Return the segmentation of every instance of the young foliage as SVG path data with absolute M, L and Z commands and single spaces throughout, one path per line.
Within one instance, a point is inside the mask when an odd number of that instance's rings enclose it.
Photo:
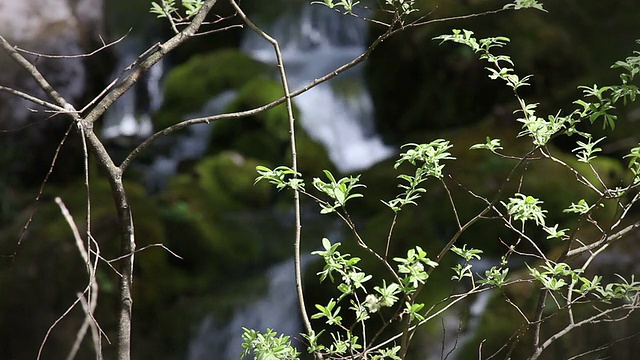
M 579 146 L 571 151 L 577 153 L 578 161 L 586 163 L 590 163 L 597 157 L 595 154 L 600 152 L 603 150 L 599 147 L 595 147 L 598 143 L 605 139 L 605 137 L 599 139 L 592 143 L 592 138 L 588 136 L 587 142 L 577 141 L 575 143 Z
M 490 151 L 496 154 L 498 150 L 502 150 L 503 148 L 501 145 L 501 140 L 499 139 L 493 139 L 487 136 L 486 139 L 486 143 L 482 144 L 476 144 L 471 146 L 470 149 L 471 150 L 481 149 L 485 149 Z
M 336 299 L 330 299 L 330 300 L 326 307 L 315 303 L 315 307 L 320 311 L 310 317 L 313 319 L 317 319 L 326 318 L 326 324 L 331 325 L 342 325 L 342 316 L 339 315 L 341 308 L 340 306 L 336 306 L 337 304 Z
M 404 16 L 419 10 L 415 6 L 416 0 L 385 0 L 385 4 L 392 7 L 396 9 L 401 16 Z
M 595 83 L 592 87 L 584 86 L 580 86 L 579 89 L 582 89 L 585 99 L 595 98 L 595 102 L 589 102 L 582 100 L 575 101 L 576 104 L 582 107 L 581 117 L 588 118 L 591 123 L 593 123 L 600 118 L 603 118 L 603 129 L 605 129 L 608 125 L 612 130 L 615 129 L 615 123 L 617 116 L 612 112 L 615 108 L 613 105 L 613 99 L 609 96 L 612 91 L 612 87 L 607 86 L 599 87 Z
M 568 208 L 563 210 L 564 213 L 573 213 L 583 215 L 589 212 L 592 208 L 583 198 L 576 203 L 572 203 Z M 604 204 L 600 203 L 599 205 L 604 208 Z
M 560 224 L 557 224 L 552 227 L 543 226 L 543 230 L 548 234 L 547 239 L 559 239 L 564 238 L 569 230 L 570 229 L 558 229 L 559 225 Z
M 433 262 L 420 246 L 409 249 L 404 257 L 393 257 L 391 262 L 368 246 L 356 229 L 345 207 L 347 200 L 364 196 L 356 191 L 361 185 L 359 176 L 338 179 L 325 170 L 327 180 L 313 179 L 313 187 L 331 200 L 327 202 L 312 196 L 321 206 L 323 214 L 335 213 L 346 222 L 358 245 L 383 264 L 390 276 L 368 290 L 366 286 L 376 279 L 358 266 L 360 258 L 338 252 L 341 243 L 332 244 L 326 237 L 322 242 L 323 250 L 312 252 L 324 259 L 325 265 L 318 275 L 321 282 L 328 278 L 335 283 L 340 295 L 326 304 L 314 304 L 317 311 L 311 318 L 322 321 L 332 329 L 329 344 L 321 344 L 318 339 L 323 332 L 303 334 L 308 343 L 308 351 L 332 359 L 405 359 L 409 339 L 414 335 L 416 327 L 440 315 L 459 299 L 495 287 L 503 288 L 518 282 L 535 280 L 558 306 L 569 313 L 570 323 L 566 331 L 553 334 L 546 340 L 536 331 L 538 345 L 530 359 L 536 359 L 544 348 L 573 328 L 576 315 L 572 309 L 586 303 L 598 303 L 591 308 L 600 313 L 589 320 L 595 323 L 610 310 L 597 308 L 604 304 L 610 304 L 612 309 L 636 309 L 640 283 L 633 279 L 603 284 L 603 275 L 583 276 L 590 262 L 609 244 L 607 236 L 619 226 L 634 202 L 640 201 L 634 186 L 621 184 L 615 188 L 607 188 L 603 181 L 598 182 L 604 189 L 593 187 L 587 177 L 603 178 L 594 164 L 603 147 L 605 136 L 595 141 L 588 130 L 587 118 L 591 124 L 602 118 L 604 127 L 614 129 L 616 118 L 614 105 L 618 102 L 626 103 L 635 100 L 638 90 L 631 82 L 640 72 L 640 53 L 613 65 L 623 70 L 622 85 L 582 87 L 584 98 L 573 102 L 579 107 L 566 115 L 558 111 L 555 115 L 537 116 L 538 103 L 527 103 L 517 92 L 533 78 L 517 75 L 510 56 L 493 54 L 511 41 L 502 36 L 477 39 L 470 30 L 453 30 L 452 34 L 435 37 L 443 42 L 455 42 L 469 47 L 488 64 L 489 79 L 502 80 L 513 92 L 518 104 L 516 121 L 522 124 L 518 137 L 528 137 L 533 150 L 518 158 L 497 153 L 503 149 L 500 139 L 485 138 L 487 142 L 471 146 L 470 150 L 485 149 L 502 159 L 517 159 L 511 174 L 519 172 L 519 190 L 528 181 L 527 164 L 533 161 L 551 161 L 567 168 L 575 174 L 579 185 L 601 196 L 592 206 L 583 199 L 574 202 L 562 212 L 578 215 L 581 228 L 592 225 L 603 235 L 597 247 L 576 237 L 577 229 L 546 225 L 547 217 L 553 219 L 559 214 L 549 214 L 540 199 L 518 192 L 503 203 L 505 185 L 511 181 L 510 174 L 493 198 L 486 198 L 475 193 L 469 184 L 460 184 L 473 198 L 483 200 L 487 207 L 466 223 L 462 221 L 444 175 L 445 160 L 456 160 L 449 151 L 453 147 L 448 140 L 439 139 L 423 144 L 406 144 L 393 168 L 410 165 L 412 170 L 397 176 L 402 192 L 390 201 L 382 201 L 395 213 L 387 239 L 391 242 L 396 219 L 406 204 L 418 206 L 418 201 L 427 191 L 427 179 L 434 178 L 445 186 L 457 220 L 457 231 Z M 515 234 L 516 244 L 507 246 L 500 263 L 479 274 L 473 274 L 473 261 L 480 260 L 484 250 L 455 245 L 460 235 L 476 222 L 484 220 L 491 211 L 501 216 L 497 218 Z M 461 259 L 453 266 L 452 289 L 460 288 L 463 279 L 470 279 L 464 286 L 470 288 L 468 293 L 454 293 L 438 302 L 427 304 L 418 302 L 418 297 L 433 272 L 449 250 Z M 388 347 L 376 346 L 374 341 L 367 342 L 366 336 L 376 331 L 367 328 L 374 314 L 383 320 L 382 330 L 397 320 L 402 325 L 402 332 L 392 339 L 399 339 L 400 347 L 394 343 Z M 260 167 L 258 180 L 267 179 L 278 188 L 304 189 L 304 181 L 292 169 L 281 167 L 272 170 Z M 585 174 L 556 155 L 554 147 L 548 145 L 556 137 L 576 134 L 580 137 L 572 152 L 592 172 Z M 627 206 L 620 198 L 614 225 L 606 231 L 590 216 L 595 208 L 604 206 L 603 199 L 625 196 L 633 191 L 635 195 Z M 546 234 L 546 238 L 567 247 L 563 255 L 554 261 L 537 244 L 538 233 L 525 230 L 526 221 L 534 221 Z M 511 269 L 508 260 L 514 253 L 541 265 L 531 266 L 526 264 L 530 277 L 508 279 Z M 632 149 L 627 157 L 634 184 L 640 182 L 640 146 Z M 540 2 L 533 0 L 517 0 L 503 8 L 516 10 L 530 8 L 545 11 Z M 413 11 L 414 1 L 385 0 L 385 4 L 405 15 Z M 543 304 L 535 311 L 542 315 L 536 319 L 527 319 L 529 327 L 546 325 L 547 317 Z M 346 12 L 358 2 L 323 1 L 330 8 L 340 7 Z M 573 269 L 573 252 L 590 256 L 585 264 Z M 534 255 L 520 248 L 520 240 L 525 238 L 537 249 Z M 524 315 L 532 311 L 508 299 L 508 303 Z M 514 228 L 512 221 L 522 221 L 521 229 Z M 499 203 L 506 209 L 506 217 L 498 208 Z M 616 305 L 615 299 L 625 301 L 624 305 Z M 385 346 L 392 341 L 381 341 Z
M 298 360 L 300 354 L 291 344 L 290 336 L 279 335 L 270 328 L 264 333 L 243 327 L 244 332 L 242 336 L 243 342 L 242 346 L 244 349 L 241 355 L 241 359 L 253 354 L 253 360 Z
M 175 4 L 175 0 L 165 0 L 161 1 L 161 5 L 152 1 L 150 11 L 152 14 L 156 14 L 158 18 L 167 17 L 171 16 L 172 12 L 173 13 L 179 10 L 178 9 Z
M 603 287 L 601 286 L 596 286 L 595 290 L 597 293 L 604 301 L 609 302 L 613 300 L 622 300 L 633 303 L 638 301 L 638 298 L 640 290 L 640 282 L 636 281 L 634 275 L 632 275 L 630 282 L 621 276 L 616 274 L 617 277 L 623 281 L 619 283 L 610 283 Z
M 355 266 L 361 259 L 357 257 L 351 257 L 350 254 L 341 254 L 337 249 L 342 244 L 338 243 L 332 244 L 327 238 L 323 238 L 322 243 L 324 250 L 316 251 L 312 252 L 313 255 L 318 255 L 324 258 L 325 265 L 323 270 L 316 275 L 320 276 L 320 282 L 324 281 L 327 277 L 333 282 L 335 282 L 333 275 L 335 271 L 342 277 L 346 275 L 350 271 L 356 271 L 360 269 Z
M 530 220 L 535 221 L 537 225 L 545 225 L 545 214 L 547 211 L 542 209 L 539 205 L 543 203 L 538 199 L 524 194 L 516 193 L 514 197 L 509 199 L 509 203 L 506 204 L 502 202 L 503 206 L 507 209 L 509 215 L 513 217 L 514 220 L 523 222 Z
M 354 7 L 360 3 L 359 1 L 349 0 L 339 0 L 338 2 L 334 2 L 337 0 L 324 0 L 322 1 L 314 1 L 310 4 L 319 4 L 324 5 L 331 9 L 335 9 L 342 8 L 344 13 L 351 14 L 353 13 Z
M 475 260 L 479 260 L 481 259 L 480 254 L 484 253 L 483 252 L 482 250 L 476 249 L 470 248 L 472 249 L 467 249 L 467 245 L 465 243 L 462 248 L 460 248 L 454 245 L 451 247 L 451 251 L 465 260 L 465 262 L 468 262 L 475 259 Z
M 456 159 L 447 151 L 453 146 L 447 141 L 440 138 L 429 143 L 423 144 L 407 144 L 402 147 L 412 147 L 404 153 L 400 153 L 400 159 L 396 161 L 394 168 L 399 168 L 405 161 L 416 167 L 414 175 L 402 174 L 397 177 L 406 182 L 397 186 L 405 190 L 394 199 L 387 202 L 381 201 L 396 213 L 400 211 L 407 204 L 417 205 L 416 201 L 427 190 L 419 185 L 431 177 L 438 179 L 442 179 L 443 175 L 444 164 L 440 161 Z
M 428 273 L 425 269 L 425 265 L 434 268 L 439 264 L 427 257 L 427 254 L 421 247 L 417 246 L 413 249 L 408 249 L 406 258 L 398 257 L 392 259 L 398 263 L 398 273 L 405 275 L 401 278 L 403 289 L 406 293 L 410 294 L 416 291 L 419 285 L 424 284 L 429 277 Z
M 479 284 L 500 287 L 504 286 L 506 283 L 506 279 L 510 268 L 503 268 L 494 266 L 489 269 L 485 271 L 484 278 L 478 281 Z
M 514 3 L 505 5 L 503 9 L 511 9 L 518 10 L 523 9 L 532 8 L 547 12 L 543 7 L 543 4 L 535 0 L 515 0 Z
M 305 184 L 303 179 L 301 179 L 301 174 L 286 166 L 279 166 L 272 170 L 264 166 L 257 166 L 256 170 L 260 176 L 257 177 L 254 184 L 262 180 L 266 180 L 270 183 L 276 185 L 277 190 L 281 190 L 285 188 L 291 188 L 289 189 L 304 191 Z
M 176 20 L 184 20 L 188 19 L 194 16 L 201 8 L 204 4 L 204 0 L 181 0 L 181 4 L 184 9 L 186 16 L 184 19 L 178 15 L 179 9 L 176 5 L 175 0 L 162 0 L 159 5 L 156 1 L 151 3 L 151 7 L 150 11 L 152 14 L 156 14 L 158 18 L 171 18 L 175 17 Z
M 383 307 L 390 307 L 394 305 L 399 299 L 397 295 L 401 293 L 401 287 L 396 283 L 392 283 L 387 286 L 386 281 L 383 280 L 383 286 L 381 287 L 376 286 L 374 289 L 378 294 L 368 294 L 365 300 L 365 305 L 372 314 L 378 311 Z
M 364 195 L 354 192 L 354 189 L 366 186 L 362 184 L 358 184 L 359 180 L 359 176 L 353 177 L 346 177 L 336 180 L 332 173 L 324 169 L 324 173 L 330 182 L 326 182 L 318 178 L 313 178 L 313 184 L 316 189 L 328 196 L 333 200 L 333 204 L 321 202 L 320 205 L 322 207 L 321 214 L 326 214 L 334 212 L 339 208 L 345 206 L 348 200 L 361 197 Z
M 633 183 L 636 184 L 640 182 L 640 146 L 631 149 L 629 153 L 623 157 L 629 159 L 628 167 L 633 174 Z

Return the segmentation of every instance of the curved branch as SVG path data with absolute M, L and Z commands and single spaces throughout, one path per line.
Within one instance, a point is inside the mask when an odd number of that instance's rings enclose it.
M 351 61 L 337 68 L 333 71 L 325 75 L 310 82 L 306 85 L 290 93 L 290 97 L 293 98 L 301 94 L 306 92 L 316 86 L 333 78 L 366 60 L 377 46 L 385 40 L 394 35 L 408 28 L 422 26 L 434 23 L 472 18 L 472 17 L 483 16 L 499 13 L 507 9 L 498 9 L 475 14 L 455 16 L 436 19 L 408 24 L 394 29 L 394 24 L 389 25 L 386 31 L 375 39 L 363 53 L 355 58 Z M 125 159 L 119 167 L 124 171 L 137 156 L 159 138 L 176 132 L 186 127 L 197 124 L 210 123 L 227 119 L 238 119 L 254 115 L 261 112 L 268 110 L 287 101 L 287 96 L 282 97 L 265 105 L 244 111 L 216 115 L 185 120 L 155 133 L 148 138 L 135 148 Z M 168 40 L 162 47 L 168 46 Z

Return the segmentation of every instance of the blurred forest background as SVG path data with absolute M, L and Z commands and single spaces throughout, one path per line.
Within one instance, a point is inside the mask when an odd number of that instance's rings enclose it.
M 454 175 L 460 182 L 473 183 L 480 194 L 494 192 L 510 165 L 479 153 L 464 152 L 487 135 L 513 142 L 520 128 L 512 113 L 517 105 L 510 89 L 488 78 L 484 66 L 469 49 L 439 44 L 431 39 L 455 28 L 471 29 L 480 37 L 503 35 L 513 42 L 503 50 L 511 56 L 520 75 L 534 74 L 531 85 L 521 93 L 531 103 L 540 102 L 540 115 L 574 108 L 570 103 L 580 95 L 576 86 L 615 83 L 618 75 L 609 66 L 635 51 L 640 33 L 640 4 L 635 0 L 554 0 L 545 2 L 547 12 L 523 11 L 438 23 L 401 32 L 381 45 L 366 63 L 296 99 L 300 171 L 309 179 L 325 169 L 344 174 L 361 173 L 365 196 L 350 209 L 372 247 L 383 247 L 390 221 L 389 209 L 378 201 L 396 196 L 394 162 L 400 144 L 450 138 L 458 161 Z M 265 183 L 254 184 L 256 165 L 275 166 L 290 163 L 285 107 L 278 107 L 251 118 L 194 127 L 164 139 L 138 159 L 126 176 L 139 246 L 162 243 L 183 258 L 178 259 L 160 248 L 151 248 L 137 255 L 134 286 L 133 354 L 135 358 L 176 359 L 231 359 L 239 356 L 241 326 L 273 329 L 293 335 L 299 331 L 291 265 L 293 230 L 291 194 L 277 192 Z M 0 289 L 0 359 L 34 359 L 46 331 L 86 286 L 86 273 L 69 229 L 53 199 L 61 196 L 80 225 L 85 221 L 82 143 L 73 131 L 61 149 L 39 203 L 34 202 L 69 123 L 64 118 L 30 110 L 35 106 L 0 92 Z M 192 40 L 159 63 L 131 92 L 119 100 L 98 124 L 112 154 L 125 153 L 151 133 L 188 117 L 248 109 L 282 97 L 271 48 L 245 29 L 233 28 Z M 63 95 L 73 98 L 77 107 L 93 98 L 140 53 L 170 34 L 169 24 L 149 13 L 150 1 L 98 0 L 0 0 L 0 33 L 23 48 L 47 54 L 66 55 L 88 53 L 100 46 L 100 36 L 108 42 L 127 35 L 121 42 L 93 56 L 68 59 L 40 58 L 37 65 Z M 360 19 L 344 16 L 308 1 L 242 0 L 241 7 L 281 43 L 292 88 L 299 87 L 359 55 L 383 28 Z M 399 253 L 418 243 L 427 250 L 455 230 L 444 192 L 431 189 L 425 205 L 409 212 L 398 225 L 393 251 Z M 92 230 L 105 258 L 119 257 L 117 221 L 107 182 L 92 165 Z M 621 109 L 615 131 L 603 130 L 593 135 L 610 140 L 600 164 L 615 180 L 625 166 L 620 157 L 640 141 L 640 107 Z M 591 196 L 575 186 L 573 174 L 539 166 L 527 188 L 544 200 L 551 213 L 559 214 L 573 199 Z M 303 243 L 308 252 L 319 247 L 323 236 L 350 246 L 346 229 L 329 217 L 321 217 L 314 202 L 304 203 Z M 109 336 L 114 337 L 118 276 L 105 265 L 98 272 L 100 292 L 96 317 Z M 467 14 L 503 7 L 504 0 L 420 0 L 428 19 Z M 55 328 L 45 348 L 43 359 L 57 359 L 66 354 L 84 314 L 78 307 Z M 495 347 L 513 332 L 508 316 L 493 308 L 476 315 L 484 336 L 495 340 Z M 610 272 L 639 273 L 640 248 L 635 240 L 597 266 Z M 0 85 L 16 87 L 39 95 L 35 83 L 4 54 L 0 54 Z M 479 244 L 499 258 L 504 246 L 497 240 L 509 232 L 488 221 L 462 241 Z M 440 347 L 441 324 L 426 328 L 414 355 L 417 360 Z M 314 275 L 319 264 L 306 257 L 308 304 L 324 301 L 328 290 L 318 286 Z M 606 331 L 578 334 L 585 343 L 640 327 L 636 320 Z M 218 1 L 213 12 L 226 18 L 220 27 L 239 23 L 226 1 Z M 639 346 L 625 343 L 615 358 L 630 359 Z M 434 273 L 432 297 L 441 296 L 437 281 L 448 281 L 449 275 Z M 551 145 L 570 154 L 573 145 L 559 141 Z M 88 341 L 81 350 L 79 359 L 93 356 Z M 368 17 L 384 18 L 373 2 Z M 473 214 L 481 204 L 470 203 L 463 213 Z M 575 337 L 560 346 L 577 346 Z M 469 324 L 468 343 L 476 334 Z

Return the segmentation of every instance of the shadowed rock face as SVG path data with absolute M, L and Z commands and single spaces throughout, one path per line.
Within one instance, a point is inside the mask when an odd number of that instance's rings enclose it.
M 25 0 L 21 1 L 0 1 L 0 34 L 13 44 L 28 51 L 47 55 L 77 55 L 89 53 L 100 46 L 99 35 L 104 35 L 103 24 L 103 0 Z M 61 117 L 52 117 L 51 112 L 43 112 L 41 107 L 21 98 L 0 91 L 0 129 L 5 130 L 23 128 L 18 132 L 3 133 L 1 140 L 3 144 L 0 161 L 14 153 L 25 154 L 25 161 L 4 168 L 15 177 L 20 178 L 27 182 L 42 178 L 41 173 L 34 169 L 38 166 L 26 166 L 33 161 L 40 166 L 50 162 L 54 151 L 68 125 Z M 39 70 L 53 87 L 79 109 L 87 96 L 95 91 L 96 83 L 95 78 L 97 58 L 77 57 L 63 59 L 37 56 L 23 53 Z M 4 51 L 0 51 L 0 85 L 22 91 L 44 100 L 50 100 L 39 88 L 30 75 L 16 64 Z
M 103 5 L 101 0 L 27 0 L 23 1 L 8 1 L 0 3 L 0 34 L 8 40 L 21 48 L 34 52 L 51 55 L 76 55 L 89 52 L 93 38 L 102 32 Z M 87 72 L 82 58 L 60 59 L 39 58 L 35 63 L 46 78 L 62 95 L 78 101 L 83 95 L 86 89 Z M 30 77 L 3 53 L 0 57 L 0 64 L 4 70 L 0 75 L 0 81 L 4 86 L 15 87 L 36 94 L 42 94 Z M 11 97 L 9 102 L 4 95 L 1 100 L 3 109 L 0 119 L 2 125 L 20 125 L 29 120 L 32 113 L 25 108 L 29 103 Z M 27 57 L 35 60 L 34 56 Z

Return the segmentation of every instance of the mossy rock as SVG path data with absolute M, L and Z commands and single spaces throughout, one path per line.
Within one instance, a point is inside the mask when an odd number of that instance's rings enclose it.
M 197 112 L 209 100 L 227 90 L 238 89 L 253 79 L 269 72 L 268 66 L 255 60 L 235 49 L 224 49 L 215 52 L 195 55 L 186 62 L 174 68 L 168 73 L 164 83 L 164 102 L 161 108 L 154 116 L 154 121 L 157 127 L 163 128 L 181 121 L 186 114 Z
M 289 147 L 289 120 L 285 103 L 243 119 L 229 119 L 218 122 L 213 129 L 208 153 L 216 153 L 226 150 L 234 150 L 246 156 L 274 163 L 282 163 Z M 258 77 L 253 79 L 240 88 L 237 95 L 226 107 L 225 112 L 237 112 L 257 108 L 278 99 L 284 95 L 280 82 L 263 77 Z M 298 114 L 296 110 L 294 116 Z
M 263 163 L 253 159 L 247 158 L 236 152 L 225 152 L 205 157 L 197 163 L 192 173 L 176 175 L 166 192 L 176 199 L 199 200 L 197 203 L 201 206 L 203 211 L 218 214 L 245 209 L 256 209 L 263 208 L 268 205 L 271 198 L 271 186 L 265 182 L 254 184 L 257 174 L 255 168 Z M 180 216 L 188 216 L 184 214 Z
M 254 209 L 266 206 L 270 198 L 272 188 L 266 183 L 262 182 L 254 184 L 256 176 L 256 166 L 260 164 L 257 160 L 246 158 L 236 153 L 226 152 L 212 158 L 207 158 L 199 164 L 197 171 L 200 178 L 200 183 L 206 196 L 215 203 L 217 198 L 220 202 L 215 206 L 220 206 L 227 210 L 233 210 L 238 208 L 238 206 L 248 207 Z M 221 191 L 226 198 L 238 203 L 237 205 L 230 202 L 226 202 L 220 195 Z
M 254 159 L 246 158 L 235 152 L 225 152 L 206 157 L 197 164 L 192 172 L 176 176 L 162 195 L 164 202 L 168 204 L 165 215 L 167 223 L 174 224 L 171 228 L 184 229 L 177 232 L 170 231 L 177 238 L 168 240 L 173 241 L 188 254 L 189 261 L 185 263 L 189 271 L 201 267 L 210 270 L 218 269 L 215 276 L 223 276 L 229 269 L 234 268 L 234 274 L 239 276 L 243 271 L 250 271 L 256 266 L 281 259 L 291 251 L 288 246 L 274 246 L 289 239 L 281 235 L 291 232 L 277 218 L 282 215 L 278 212 L 270 210 L 269 206 L 273 203 L 276 190 L 265 181 L 253 184 L 257 175 L 255 167 L 265 164 Z M 201 245 L 191 246 L 181 242 L 188 241 Z M 215 262 L 201 259 L 217 259 Z

